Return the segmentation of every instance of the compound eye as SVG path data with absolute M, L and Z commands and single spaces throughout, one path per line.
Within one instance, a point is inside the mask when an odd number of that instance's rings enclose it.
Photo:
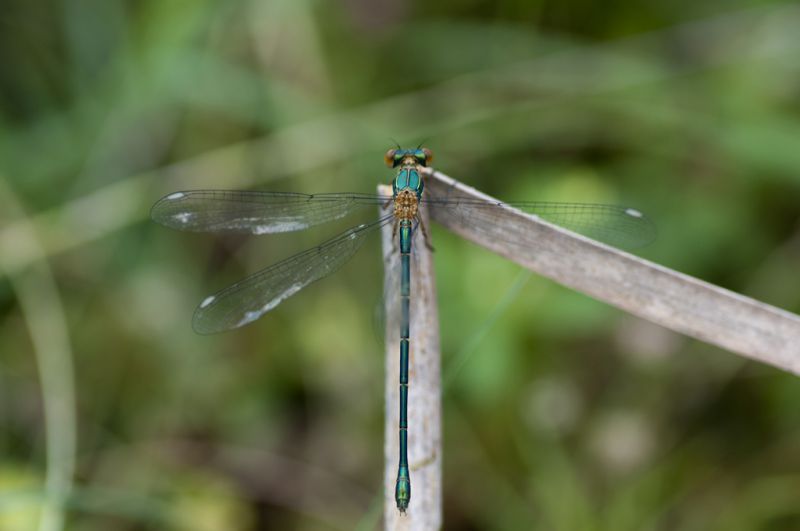
M 384 160 L 385 164 L 389 167 L 394 167 L 395 163 L 397 159 L 397 149 L 389 149 L 384 156 Z
M 431 150 L 427 148 L 423 148 L 422 151 L 423 152 L 425 156 L 425 160 L 426 164 L 427 164 L 431 163 L 433 158 L 433 154 Z

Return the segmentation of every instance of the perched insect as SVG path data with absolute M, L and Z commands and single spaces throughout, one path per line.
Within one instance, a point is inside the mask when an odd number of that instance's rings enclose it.
M 410 501 L 411 487 L 407 454 L 408 430 L 407 416 L 410 342 L 409 313 L 412 241 L 417 228 L 421 228 L 426 244 L 430 238 L 419 214 L 419 208 L 455 210 L 465 223 L 484 223 L 493 216 L 484 215 L 493 209 L 511 207 L 540 217 L 545 220 L 612 245 L 635 247 L 649 242 L 654 236 L 653 224 L 638 210 L 621 206 L 573 203 L 527 202 L 487 203 L 473 198 L 452 196 L 431 196 L 425 192 L 425 169 L 432 162 L 432 153 L 428 148 L 402 149 L 398 147 L 385 152 L 385 163 L 397 171 L 390 196 L 354 193 L 307 194 L 287 192 L 214 190 L 181 191 L 164 196 L 152 207 L 152 219 L 166 226 L 184 231 L 266 234 L 296 231 L 337 220 L 366 207 L 375 208 L 393 203 L 393 212 L 367 224 L 356 226 L 323 243 L 270 266 L 204 299 L 194 312 L 193 327 L 198 333 L 209 334 L 237 328 L 254 321 L 311 283 L 333 273 L 353 256 L 368 236 L 387 224 L 393 223 L 401 259 L 400 418 L 399 424 L 400 452 L 395 497 L 398 509 L 405 513 Z

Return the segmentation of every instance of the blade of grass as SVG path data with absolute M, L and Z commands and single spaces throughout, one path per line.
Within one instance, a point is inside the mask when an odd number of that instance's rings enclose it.
M 39 527 L 40 531 L 55 531 L 64 528 L 65 517 L 64 510 L 72 489 L 77 441 L 75 389 L 74 384 L 74 374 L 68 327 L 57 284 L 47 261 L 40 261 L 27 271 L 17 275 L 9 275 L 10 282 L 17 299 L 32 341 L 39 371 L 45 420 L 46 446 L 46 471 L 45 488 L 46 496 Z M 24 210 L 4 180 L 0 179 L 0 197 L 4 197 L 4 208 L 15 211 L 18 216 L 24 216 Z M 20 236 L 24 238 L 28 247 L 42 251 L 38 236 L 31 226 L 22 225 Z

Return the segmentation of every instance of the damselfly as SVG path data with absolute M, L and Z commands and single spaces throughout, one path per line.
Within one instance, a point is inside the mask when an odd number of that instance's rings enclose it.
M 491 203 L 449 194 L 434 196 L 424 190 L 432 155 L 428 148 L 406 149 L 389 149 L 385 156 L 385 164 L 398 170 L 392 184 L 392 195 L 349 193 L 302 194 L 289 192 L 201 190 L 175 192 L 160 199 L 152 208 L 152 219 L 166 226 L 184 231 L 266 234 L 296 231 L 337 220 L 361 209 L 393 205 L 392 212 L 369 223 L 356 226 L 321 244 L 270 266 L 204 299 L 194 311 L 193 326 L 198 333 L 209 334 L 237 328 L 254 321 L 311 283 L 333 273 L 352 257 L 368 237 L 386 224 L 393 224 L 401 260 L 400 419 L 399 424 L 400 452 L 395 494 L 396 505 L 402 513 L 408 508 L 411 490 L 407 453 L 408 429 L 407 414 L 410 346 L 409 311 L 412 240 L 420 227 L 426 245 L 429 237 L 418 208 L 449 209 L 464 223 L 486 223 L 493 209 L 514 208 L 538 216 L 547 221 L 612 245 L 632 248 L 648 243 L 654 236 L 654 226 L 640 211 L 622 206 L 572 203 L 528 202 Z

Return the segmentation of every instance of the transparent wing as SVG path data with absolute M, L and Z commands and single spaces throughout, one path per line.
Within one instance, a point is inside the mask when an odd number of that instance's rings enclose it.
M 381 218 L 371 224 L 361 225 L 350 229 L 320 245 L 302 252 L 266 268 L 206 298 L 195 311 L 193 318 L 193 329 L 200 334 L 211 334 L 240 327 L 257 319 L 309 284 L 334 272 L 352 257 L 364 242 L 365 238 L 393 219 L 392 215 Z
M 154 221 L 174 229 L 199 232 L 230 232 L 264 234 L 296 231 L 341 218 L 362 207 L 381 204 L 391 198 L 368 194 L 343 193 L 306 194 L 287 192 L 221 190 L 196 190 L 176 192 L 163 197 L 152 207 L 151 216 Z
M 641 212 L 630 207 L 613 205 L 580 203 L 528 202 L 503 202 L 489 203 L 470 197 L 460 197 L 446 196 L 422 199 L 430 209 L 447 208 L 465 223 L 492 223 L 496 211 L 501 208 L 510 207 L 538 216 L 544 220 L 596 240 L 615 246 L 627 248 L 640 247 L 652 242 L 656 236 L 656 228 L 652 221 Z

